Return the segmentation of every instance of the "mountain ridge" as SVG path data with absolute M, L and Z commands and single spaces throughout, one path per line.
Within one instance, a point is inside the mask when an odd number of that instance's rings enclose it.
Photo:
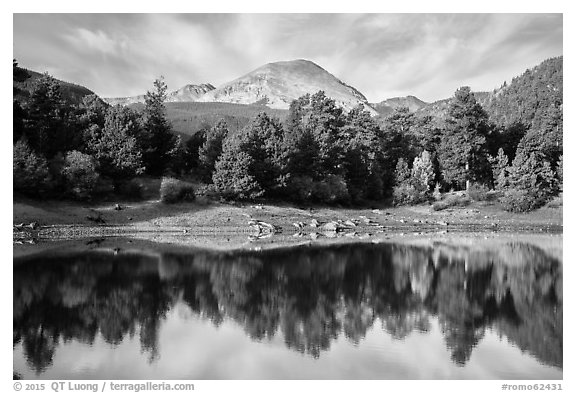
M 203 83 L 201 84 L 187 84 L 176 90 L 167 93 L 166 102 L 194 102 L 201 96 L 207 92 L 216 89 L 211 83 Z M 125 97 L 114 97 L 102 98 L 105 102 L 111 105 L 130 105 L 138 103 L 145 103 L 145 94 L 141 95 Z
M 410 112 L 415 112 L 426 106 L 430 104 L 412 95 L 409 95 L 404 97 L 394 97 L 386 99 L 378 103 L 371 103 L 370 105 L 381 115 L 385 116 L 392 113 L 396 109 L 400 107 L 407 107 Z
M 56 80 L 60 87 L 62 98 L 72 104 L 79 104 L 85 96 L 92 95 L 97 95 L 93 91 L 86 87 L 75 83 L 69 82 L 54 78 Z M 28 74 L 28 78 L 20 81 L 14 81 L 13 84 L 16 89 L 15 92 L 14 99 L 21 101 L 26 101 L 34 88 L 36 81 L 43 77 L 45 74 L 22 67 L 17 68 Z
M 225 83 L 217 88 L 208 83 L 186 85 L 168 94 L 167 103 L 203 103 L 199 106 L 185 106 L 169 112 L 177 113 L 179 128 L 185 129 L 194 124 L 211 124 L 215 118 L 225 113 L 231 119 L 239 113 L 252 113 L 259 108 L 287 110 L 291 101 L 305 94 L 312 94 L 321 89 L 340 106 L 347 110 L 360 104 L 374 116 L 378 115 L 382 120 L 400 107 L 406 107 L 418 117 L 431 116 L 435 122 L 441 122 L 446 115 L 451 97 L 428 103 L 412 95 L 388 98 L 376 103 L 369 103 L 364 95 L 358 90 L 342 81 L 317 64 L 308 60 L 299 59 L 290 61 L 268 63 L 230 82 Z M 511 82 L 489 92 L 474 92 L 476 99 L 489 114 L 492 120 L 505 125 L 521 122 L 527 127 L 531 126 L 535 119 L 542 118 L 545 110 L 552 105 L 562 109 L 562 69 L 563 55 L 547 59 L 535 66 L 526 69 L 524 73 L 512 78 Z M 63 98 L 72 103 L 79 104 L 84 96 L 95 93 L 86 87 L 57 79 L 62 89 Z M 38 72 L 19 67 L 31 76 L 23 81 L 14 81 L 15 91 L 14 99 L 26 101 L 36 80 L 44 75 Z M 103 101 L 110 104 L 131 105 L 143 103 L 145 95 L 130 97 L 104 98 Z M 297 86 L 283 91 L 284 86 L 273 80 L 272 87 L 265 85 L 272 80 L 281 78 L 286 71 L 289 75 L 288 81 L 292 80 Z M 552 93 L 549 102 L 540 102 L 538 97 L 548 92 Z M 236 106 L 220 106 L 214 110 L 210 110 L 210 103 L 228 103 Z M 325 81 L 337 90 L 330 93 L 326 87 Z M 306 74 L 300 82 L 298 78 L 302 73 Z M 318 79 L 314 84 L 310 79 Z M 248 96 L 242 96 L 247 90 Z M 252 84 L 252 79 L 259 83 Z M 276 95 L 269 96 L 270 91 Z M 241 109 L 244 104 L 247 108 Z

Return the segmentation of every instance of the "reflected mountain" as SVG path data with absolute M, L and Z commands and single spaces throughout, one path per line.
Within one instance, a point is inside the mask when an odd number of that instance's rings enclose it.
M 438 320 L 449 358 L 457 365 L 464 366 L 489 329 L 543 364 L 562 369 L 562 263 L 534 245 L 515 243 L 484 251 L 441 243 L 424 246 L 393 244 L 351 244 L 326 247 L 306 247 L 258 252 L 218 253 L 202 251 L 192 253 L 166 252 L 113 252 L 97 249 L 52 256 L 39 256 L 14 265 L 13 341 L 15 347 L 21 343 L 29 367 L 39 374 L 51 367 L 55 353 L 61 344 L 74 340 L 92 345 L 99 336 L 108 344 L 118 345 L 128 338 L 138 338 L 142 353 L 153 363 L 160 352 L 158 336 L 166 315 L 177 304 L 185 304 L 191 313 L 217 327 L 227 320 L 235 321 L 253 341 L 265 341 L 281 334 L 286 348 L 316 358 L 329 351 L 332 343 L 341 336 L 358 346 L 371 329 L 382 329 L 395 340 L 403 340 L 414 332 L 427 333 L 431 328 L 431 319 Z

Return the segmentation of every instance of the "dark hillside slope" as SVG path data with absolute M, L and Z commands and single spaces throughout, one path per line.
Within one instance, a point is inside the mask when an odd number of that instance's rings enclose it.
M 84 86 L 56 79 L 59 83 L 62 96 L 68 103 L 75 105 L 80 104 L 84 96 L 95 94 L 94 92 Z M 14 98 L 19 101 L 26 101 L 32 91 L 37 80 L 44 76 L 41 73 L 22 68 L 30 77 L 22 81 L 15 81 L 14 86 L 17 92 Z
M 168 118 L 171 122 L 175 133 L 191 136 L 203 128 L 209 128 L 215 125 L 219 120 L 223 119 L 228 123 L 230 130 L 234 131 L 242 128 L 246 125 L 261 112 L 265 112 L 269 115 L 279 118 L 282 122 L 286 117 L 289 111 L 280 109 L 272 109 L 268 107 L 260 105 L 248 105 L 218 102 L 170 102 L 166 104 Z M 135 104 L 130 106 L 140 111 L 143 107 L 143 104 Z
M 561 112 L 563 104 L 563 56 L 546 60 L 537 66 L 527 70 L 521 75 L 513 78 L 510 84 L 505 84 L 500 88 L 490 92 L 475 92 L 474 94 L 477 100 L 487 112 L 492 122 L 501 128 L 505 129 L 515 124 L 519 124 L 526 129 L 540 126 L 541 121 L 546 118 L 548 113 L 555 109 Z M 449 105 L 450 98 L 434 102 L 423 107 L 416 112 L 416 116 L 431 116 L 440 122 L 445 116 Z

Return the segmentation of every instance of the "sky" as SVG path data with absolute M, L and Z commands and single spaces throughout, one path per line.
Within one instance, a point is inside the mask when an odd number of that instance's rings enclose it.
M 116 97 L 142 94 L 152 88 L 153 79 L 164 76 L 170 91 L 188 84 L 210 83 L 216 86 L 237 78 L 269 62 L 299 59 L 310 59 L 346 83 L 358 89 L 373 103 L 392 97 L 412 95 L 429 102 L 450 97 L 459 86 L 469 86 L 475 91 L 489 91 L 548 58 L 563 55 L 563 14 L 13 14 L 13 55 L 22 67 L 41 72 L 48 72 L 56 78 L 86 86 L 102 97 Z

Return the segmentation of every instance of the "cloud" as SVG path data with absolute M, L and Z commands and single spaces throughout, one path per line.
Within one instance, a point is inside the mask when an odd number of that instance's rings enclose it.
M 95 51 L 106 55 L 117 54 L 125 44 L 110 38 L 107 34 L 100 30 L 94 32 L 83 28 L 76 28 L 73 34 L 67 35 L 65 37 L 76 50 L 80 51 L 89 52 Z
M 176 89 L 185 84 L 209 82 L 218 85 L 238 77 L 268 62 L 301 58 L 312 60 L 347 83 L 359 89 L 373 102 L 394 96 L 412 94 L 428 101 L 449 97 L 459 86 L 470 84 L 474 90 L 489 90 L 549 57 L 562 55 L 563 20 L 560 14 L 141 14 L 14 14 L 14 55 L 22 65 L 40 71 L 49 70 L 57 77 L 85 85 L 103 96 L 119 96 L 140 94 L 150 87 L 153 79 L 163 74 L 170 88 Z

